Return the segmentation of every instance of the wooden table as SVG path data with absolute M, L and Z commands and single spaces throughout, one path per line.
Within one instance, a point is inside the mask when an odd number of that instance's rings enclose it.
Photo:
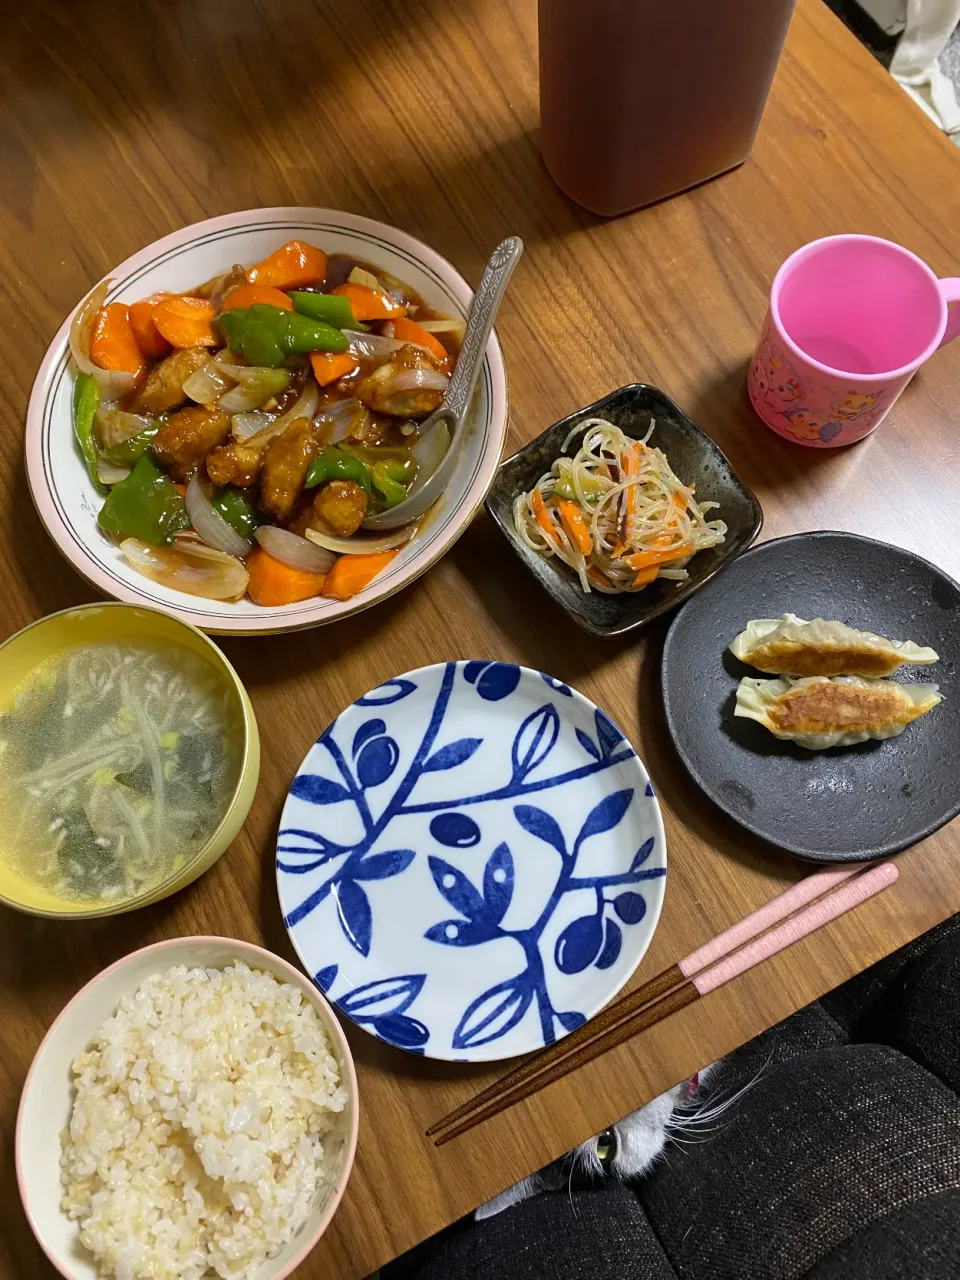
M 850 450 L 817 452 L 786 444 L 761 427 L 747 404 L 743 379 L 776 265 L 804 241 L 836 231 L 865 231 L 901 241 L 944 276 L 956 271 L 960 156 L 817 0 L 801 0 L 753 159 L 733 175 L 621 221 L 600 222 L 567 203 L 544 174 L 537 155 L 535 0 L 247 0 L 40 0 L 6 19 L 0 61 L 5 110 L 0 121 L 0 448 L 3 476 L 2 635 L 91 594 L 55 551 L 32 510 L 21 463 L 22 422 L 35 369 L 62 316 L 110 266 L 157 236 L 207 215 L 263 204 L 327 205 L 369 214 L 423 237 L 476 282 L 489 248 L 510 231 L 528 244 L 499 323 L 512 389 L 511 447 L 619 384 L 642 379 L 664 386 L 720 444 L 763 501 L 766 537 L 823 527 L 859 531 L 906 545 L 960 577 L 960 469 L 956 461 L 960 349 L 941 354 L 920 374 L 877 435 Z M 398 597 L 336 627 L 293 636 L 225 643 L 255 701 L 265 748 L 260 790 L 243 834 L 215 868 L 178 897 L 124 918 L 64 925 L 5 913 L 0 924 L 0 1124 L 0 1272 L 4 1278 L 51 1275 L 19 1209 L 10 1146 L 20 1085 L 41 1035 L 71 994 L 105 965 L 138 946 L 170 935 L 213 932 L 255 940 L 292 959 L 276 900 L 272 857 L 279 809 L 289 781 L 315 734 L 347 703 L 389 675 L 438 659 L 496 656 L 541 668 L 575 684 L 624 725 L 651 771 L 665 812 L 670 869 L 665 911 L 638 978 L 649 977 L 777 892 L 804 868 L 750 838 L 699 796 L 674 754 L 664 729 L 658 686 L 662 626 L 638 640 L 591 640 L 538 593 L 483 516 L 439 566 Z M 349 1027 L 363 1097 L 359 1158 L 339 1216 L 299 1274 L 354 1280 L 960 908 L 956 825 L 902 856 L 899 888 L 522 1107 L 437 1152 L 422 1135 L 425 1125 L 492 1077 L 495 1072 L 417 1060 Z

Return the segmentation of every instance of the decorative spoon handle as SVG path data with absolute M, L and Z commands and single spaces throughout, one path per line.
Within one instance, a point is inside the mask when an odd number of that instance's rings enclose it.
M 458 422 L 465 415 L 480 375 L 483 358 L 496 316 L 511 276 L 523 252 L 523 243 L 519 237 L 511 236 L 501 242 L 492 253 L 478 287 L 468 320 L 463 341 L 454 371 L 444 398 L 444 406 Z

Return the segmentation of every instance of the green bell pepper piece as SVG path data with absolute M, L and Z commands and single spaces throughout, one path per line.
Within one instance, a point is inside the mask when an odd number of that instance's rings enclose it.
M 95 414 L 100 402 L 100 387 L 93 375 L 79 373 L 75 381 L 73 400 L 73 415 L 75 436 L 91 481 L 99 493 L 107 493 L 107 487 L 100 481 L 98 473 L 98 454 L 93 432 Z
M 133 465 L 146 453 L 154 437 L 161 426 L 169 415 L 164 414 L 139 433 L 116 445 L 101 450 L 102 455 L 108 460 L 118 465 Z
M 244 491 L 234 487 L 226 487 L 216 492 L 212 499 L 212 505 L 233 529 L 242 537 L 250 539 L 256 528 L 263 522 L 263 518 Z
M 395 471 L 403 465 L 395 462 L 385 461 L 379 461 L 374 464 L 371 470 L 373 482 L 383 497 L 385 507 L 389 509 L 396 506 L 406 498 L 407 494 L 404 485 L 389 472 Z
M 333 326 L 292 311 L 259 303 L 247 308 L 236 308 L 223 313 L 218 320 L 233 350 L 238 352 L 253 365 L 278 368 L 289 354 L 308 354 L 313 351 L 344 352 L 349 346 L 347 338 Z
M 130 474 L 112 488 L 98 516 L 98 523 L 106 533 L 116 538 L 134 537 L 156 546 L 169 545 L 176 533 L 190 527 L 190 521 L 183 499 L 172 482 L 148 453 L 137 461 Z
M 387 476 L 406 485 L 411 484 L 417 473 L 417 462 L 408 448 L 385 446 L 370 447 L 342 442 L 338 447 L 344 452 L 360 460 L 369 468 L 381 463 L 387 464 Z
M 311 465 L 305 478 L 305 487 L 311 488 L 333 479 L 351 480 L 360 485 L 369 496 L 372 492 L 371 473 L 362 461 L 345 453 L 336 447 L 331 446 L 324 449 Z
M 350 299 L 346 296 L 291 290 L 288 294 L 297 312 L 310 318 L 324 322 L 340 329 L 351 329 L 366 330 L 367 326 L 361 325 L 354 315 Z

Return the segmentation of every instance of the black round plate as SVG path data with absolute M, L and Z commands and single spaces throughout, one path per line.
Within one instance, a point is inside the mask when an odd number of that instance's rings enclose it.
M 844 862 L 878 858 L 910 846 L 960 813 L 960 681 L 956 670 L 960 639 L 960 586 L 934 565 L 905 550 L 859 536 L 836 532 L 815 532 L 770 541 L 745 553 L 704 587 L 676 616 L 665 642 L 662 673 L 667 725 L 680 755 L 696 782 L 716 804 L 748 830 L 803 858 L 821 862 Z M 935 648 L 941 659 L 935 666 L 900 668 L 896 680 L 938 683 L 945 701 L 896 738 L 813 753 L 776 738 L 754 721 L 734 718 L 735 694 L 741 676 L 760 674 L 733 657 L 726 648 L 751 618 L 777 618 L 787 611 L 806 619 L 822 617 L 898 640 L 908 639 Z

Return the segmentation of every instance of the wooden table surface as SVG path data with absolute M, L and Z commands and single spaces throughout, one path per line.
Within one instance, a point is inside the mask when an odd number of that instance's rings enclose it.
M 92 594 L 56 552 L 34 513 L 23 476 L 22 430 L 29 389 L 44 350 L 67 310 L 114 264 L 157 236 L 203 217 L 249 206 L 299 204 L 342 208 L 391 222 L 431 243 L 475 283 L 490 247 L 511 232 L 528 245 L 498 324 L 511 380 L 513 448 L 575 408 L 634 379 L 660 384 L 717 440 L 764 503 L 766 537 L 819 528 L 849 529 L 903 544 L 960 577 L 960 471 L 956 459 L 960 346 L 933 359 L 872 439 L 846 450 L 816 452 L 782 442 L 754 419 L 743 382 L 775 267 L 805 240 L 849 230 L 900 240 L 944 276 L 957 272 L 960 156 L 817 0 L 801 0 L 753 158 L 737 172 L 633 217 L 602 223 L 569 204 L 546 178 L 537 155 L 535 0 L 234 0 L 39 0 L 6 17 L 0 55 L 0 453 L 3 481 L 2 635 Z M 658 692 L 662 625 L 638 639 L 592 640 L 538 593 L 482 515 L 440 565 L 387 604 L 336 626 L 287 637 L 224 643 L 254 699 L 265 749 L 259 793 L 243 833 L 216 867 L 177 897 L 124 918 L 62 924 L 5 913 L 0 924 L 0 1126 L 0 1275 L 51 1276 L 20 1210 L 10 1149 L 19 1090 L 42 1033 L 78 986 L 134 947 L 175 934 L 217 933 L 255 940 L 292 959 L 277 904 L 272 863 L 277 820 L 288 782 L 321 727 L 370 686 L 409 667 L 450 658 L 498 657 L 547 670 L 582 689 L 625 727 L 651 772 L 664 809 L 669 851 L 668 892 L 658 933 L 636 977 L 644 980 L 776 893 L 804 868 L 749 837 L 698 795 L 667 741 Z M 423 1136 L 423 1128 L 496 1072 L 418 1060 L 348 1027 L 360 1077 L 363 1116 L 356 1168 L 335 1223 L 298 1274 L 354 1280 L 960 908 L 956 825 L 902 856 L 897 889 L 499 1120 L 438 1151 Z

